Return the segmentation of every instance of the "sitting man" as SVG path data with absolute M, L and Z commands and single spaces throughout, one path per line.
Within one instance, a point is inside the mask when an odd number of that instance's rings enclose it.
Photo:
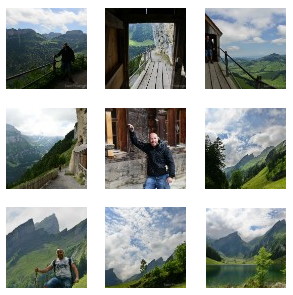
M 64 256 L 64 250 L 60 249 L 57 249 L 56 254 L 57 254 L 57 258 L 51 262 L 51 264 L 47 267 L 43 269 L 35 268 L 35 272 L 46 273 L 49 271 L 54 270 L 55 277 L 54 277 L 47 282 L 45 283 L 44 287 L 47 288 L 72 288 L 73 282 L 74 284 L 78 282 L 79 280 L 79 274 L 76 266 L 73 262 L 71 258 L 68 258 Z M 75 274 L 75 278 L 74 283 L 73 281 L 72 275 L 72 270 Z
M 145 143 L 138 140 L 134 131 L 134 125 L 128 124 L 131 142 L 137 147 L 141 150 L 147 154 L 147 177 L 146 181 L 144 185 L 144 189 L 170 189 L 170 183 L 172 183 L 175 177 L 175 164 L 170 150 L 165 143 L 161 142 L 158 137 L 157 133 L 149 133 L 149 142 Z

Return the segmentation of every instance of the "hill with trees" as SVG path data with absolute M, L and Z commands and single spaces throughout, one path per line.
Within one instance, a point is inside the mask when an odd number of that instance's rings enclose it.
M 6 123 L 6 182 L 8 186 L 20 180 L 24 173 L 35 163 L 40 160 L 42 156 L 50 150 L 50 148 L 62 137 L 56 136 L 51 137 L 45 136 L 30 136 L 24 135 L 12 125 Z
M 282 89 L 286 89 L 286 55 L 281 55 L 275 53 L 256 59 L 235 58 L 235 60 L 251 74 L 256 78 L 257 76 L 261 76 L 263 81 L 268 84 L 276 88 Z M 229 68 L 240 85 L 243 89 L 255 88 L 255 82 L 236 65 L 234 62 L 229 63 Z
M 30 168 L 26 169 L 24 173 L 18 181 L 13 183 L 8 186 L 9 189 L 17 185 L 33 179 L 49 171 L 62 165 L 68 166 L 73 148 L 74 148 L 76 141 L 74 138 L 74 129 L 66 135 L 64 139 L 60 140 L 54 144 L 50 150 L 37 162 L 33 164 Z
M 119 288 L 162 288 L 185 287 L 186 283 L 186 244 L 185 242 L 177 246 L 173 254 L 164 262 L 162 258 L 156 260 L 152 260 L 152 263 L 146 264 L 148 263 L 144 260 L 141 261 L 140 276 L 133 276 L 129 279 L 125 280 L 122 284 L 116 284 L 112 287 Z M 106 286 L 110 286 L 109 283 L 106 282 Z M 162 263 L 159 267 L 158 265 Z M 110 271 L 108 270 L 106 273 Z

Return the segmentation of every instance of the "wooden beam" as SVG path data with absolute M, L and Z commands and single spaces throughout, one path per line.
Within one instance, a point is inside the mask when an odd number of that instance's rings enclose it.
M 113 137 L 112 122 L 111 111 L 106 111 L 105 114 L 106 133 L 107 144 L 113 144 Z
M 106 136 L 107 144 L 113 144 L 113 137 L 112 122 L 111 111 L 106 111 L 105 117 L 106 131 Z M 107 150 L 107 156 L 109 157 L 113 157 L 114 155 L 114 154 L 113 150 Z
M 118 29 L 124 29 L 123 21 L 118 18 L 112 14 L 110 12 L 106 10 L 105 13 L 105 22 L 106 26 Z
M 119 148 L 122 152 L 123 151 L 127 152 L 127 136 L 128 130 L 127 126 L 126 109 L 124 108 L 120 108 L 118 109 L 117 110 L 118 128 L 118 136 Z
M 168 124 L 168 143 L 170 146 L 174 146 L 176 145 L 176 141 L 175 124 L 176 115 L 175 113 L 175 109 L 168 109 L 168 118 L 167 116 Z
M 123 83 L 123 75 L 124 73 L 123 68 L 124 68 L 122 63 L 118 68 L 113 74 L 109 80 L 106 84 L 106 89 L 120 89 Z
M 180 114 L 179 112 L 180 120 L 180 127 L 179 125 L 180 130 L 180 134 L 179 139 L 180 143 L 181 143 L 185 144 L 186 142 L 186 109 L 180 109 Z

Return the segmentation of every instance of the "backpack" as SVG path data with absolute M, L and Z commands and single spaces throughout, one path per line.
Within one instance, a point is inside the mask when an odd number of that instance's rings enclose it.
M 68 258 L 69 268 L 70 266 L 71 277 L 72 283 L 74 280 L 73 276 L 72 267 L 71 266 L 72 262 L 71 258 Z M 53 267 L 54 273 L 55 275 L 56 267 L 56 259 L 54 259 L 53 262 Z

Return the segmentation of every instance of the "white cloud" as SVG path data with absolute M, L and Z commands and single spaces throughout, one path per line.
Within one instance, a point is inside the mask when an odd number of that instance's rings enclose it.
M 33 135 L 56 136 L 64 136 L 70 131 L 74 128 L 74 125 L 77 120 L 76 115 L 75 109 L 54 109 L 56 108 L 48 109 L 20 108 L 22 109 L 6 109 L 6 123 L 12 125 L 21 132 L 26 135 Z
M 275 39 L 271 41 L 273 44 L 281 45 L 286 43 L 286 39 L 284 38 L 277 38 L 279 39 Z
M 86 9 L 82 9 L 76 13 L 65 9 L 61 11 L 55 12 L 51 9 L 33 8 L 10 8 L 6 10 L 6 23 L 8 27 L 12 27 L 17 26 L 19 23 L 23 22 L 42 26 L 45 31 L 49 32 L 56 31 L 64 33 L 67 31 L 67 25 L 74 23 L 77 23 L 82 26 L 86 26 L 87 20 L 87 13 Z
M 240 49 L 240 47 L 238 46 L 230 46 L 227 48 L 228 52 L 235 51 L 239 51 Z
M 249 143 L 256 144 L 262 148 L 263 149 L 269 146 L 275 146 L 281 142 L 286 139 L 286 127 L 284 126 L 280 126 L 276 125 L 278 126 L 273 126 L 269 127 L 262 132 L 256 134 L 250 138 Z
M 221 38 L 221 44 L 227 44 L 233 42 L 245 41 L 248 42 L 261 43 L 265 42 L 261 37 L 264 32 L 265 31 L 277 25 L 279 26 L 277 28 L 280 33 L 284 33 L 285 26 L 276 24 L 274 20 L 274 16 L 284 17 L 285 19 L 286 13 L 286 9 L 267 9 L 269 8 L 254 9 L 238 8 L 234 9 L 227 8 L 223 9 L 206 9 L 208 15 L 214 15 L 213 20 L 223 33 L 223 35 Z M 221 19 L 217 18 L 221 15 Z
M 225 236 L 233 232 L 238 231 L 242 239 L 248 242 L 254 238 L 262 235 L 274 225 L 278 220 L 286 219 L 286 213 L 285 209 L 256 208 L 233 208 L 225 209 L 217 208 L 215 209 L 209 209 L 206 213 L 206 226 L 207 236 L 217 239 Z M 251 229 L 252 226 L 259 227 L 254 230 Z M 271 212 L 274 212 L 274 215 L 272 216 Z
M 266 148 L 270 146 L 275 146 L 286 139 L 286 128 L 285 123 L 286 113 L 286 109 L 270 109 L 206 109 L 206 133 L 210 138 L 213 141 L 220 136 L 225 148 L 225 163 L 227 168 L 234 165 L 246 155 L 253 153 L 256 157 Z
M 111 214 L 106 215 L 106 219 L 109 218 L 106 222 L 105 257 L 105 265 L 106 269 L 113 268 L 115 273 L 120 279 L 124 280 L 135 274 L 139 273 L 140 262 L 143 258 L 149 263 L 152 259 L 157 259 L 161 257 L 165 260 L 172 254 L 176 247 L 186 239 L 185 232 L 185 213 L 180 212 L 174 213 L 167 212 L 162 208 L 150 208 L 150 211 L 145 208 L 112 208 L 112 212 L 119 218 L 111 218 Z M 165 218 L 162 225 L 162 215 Z M 178 229 L 174 233 L 174 228 Z
M 49 207 L 43 208 L 33 207 L 27 208 L 29 207 L 8 207 L 6 211 L 6 233 L 12 232 L 16 227 L 32 218 L 33 218 L 34 223 L 42 221 L 45 218 L 55 213 L 59 223 L 60 231 L 66 228 L 70 229 L 83 220 L 87 218 L 87 208 L 80 208 L 76 207 L 72 208 L 70 207 L 66 208 L 56 207 Z
M 263 38 L 257 37 L 255 37 L 251 40 L 255 43 L 263 43 L 266 41 L 262 39 Z
M 278 32 L 280 35 L 284 35 L 285 37 L 286 33 L 286 25 L 278 25 L 277 28 Z

